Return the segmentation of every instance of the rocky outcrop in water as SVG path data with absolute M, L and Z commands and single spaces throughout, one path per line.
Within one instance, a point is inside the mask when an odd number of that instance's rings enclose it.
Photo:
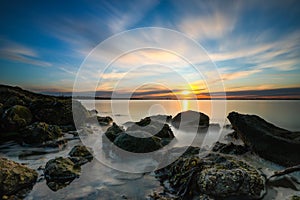
M 0 85 L 0 138 L 4 140 L 11 139 L 18 140 L 24 137 L 20 137 L 20 132 L 23 128 L 36 122 L 42 122 L 51 125 L 57 125 L 62 127 L 66 130 L 75 129 L 74 119 L 79 127 L 82 124 L 90 117 L 90 113 L 86 110 L 80 102 L 74 101 L 70 98 L 57 97 L 33 93 L 20 88 L 2 85 Z M 73 111 L 77 113 L 73 118 Z
M 245 146 L 239 145 L 237 145 L 231 142 L 227 144 L 219 142 L 216 142 L 213 147 L 212 150 L 213 152 L 217 152 L 226 154 L 235 155 L 240 155 L 244 154 L 250 150 Z
M 274 125 L 255 115 L 248 115 L 240 114 L 236 112 L 231 112 L 228 116 L 228 118 L 231 123 L 233 128 L 238 134 L 245 144 L 249 146 L 253 151 L 262 157 L 266 159 L 285 166 L 291 166 L 300 164 L 299 154 L 300 150 L 300 132 L 293 132 L 277 127 Z
M 24 142 L 28 144 L 32 144 L 36 145 L 46 143 L 44 142 L 51 141 L 57 139 L 62 136 L 63 136 L 61 129 L 58 126 L 54 125 L 50 125 L 46 123 L 42 122 L 36 122 L 24 128 L 21 132 L 21 138 L 22 136 Z
M 205 129 L 207 129 L 209 126 L 209 117 L 205 114 L 200 112 L 192 111 L 189 110 L 189 111 L 182 112 L 177 114 L 172 120 L 172 124 L 175 128 L 179 128 L 184 129 L 192 127 L 192 126 L 198 128 L 198 130 Z
M 80 175 L 81 168 L 77 165 L 69 158 L 57 157 L 59 158 L 52 159 L 48 161 L 45 167 L 44 173 L 47 181 L 47 186 L 54 191 L 56 191 L 70 184 L 74 179 L 79 177 Z
M 182 156 L 175 162 L 165 168 L 156 171 L 156 173 L 164 185 L 166 190 L 172 194 L 176 195 L 180 199 L 192 199 L 197 196 L 202 195 L 218 199 L 230 198 L 243 199 L 258 199 L 262 197 L 265 189 L 265 179 L 254 167 L 240 160 L 235 157 L 222 155 L 217 153 L 211 153 L 205 156 L 201 157 L 197 155 L 190 155 Z M 166 186 L 165 183 L 169 183 Z
M 7 159 L 5 158 L 0 158 L 0 196 L 5 195 L 10 195 L 15 194 L 20 195 L 22 196 L 22 194 L 18 194 L 19 192 L 23 193 L 26 191 L 30 190 L 37 180 L 38 174 L 35 170 L 29 168 L 23 165 Z
M 93 159 L 92 150 L 86 147 L 86 146 L 81 145 L 77 145 L 72 148 L 72 149 L 69 153 L 70 159 L 77 165 L 82 165 L 92 160 Z

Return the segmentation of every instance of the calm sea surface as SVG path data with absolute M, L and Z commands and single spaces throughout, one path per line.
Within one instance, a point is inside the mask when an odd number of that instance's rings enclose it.
M 255 114 L 276 125 L 291 130 L 300 130 L 300 121 L 298 115 L 300 112 L 300 100 L 230 100 L 226 101 L 216 100 L 211 101 L 209 100 L 177 100 L 132 100 L 128 101 L 124 100 L 96 100 L 95 102 L 90 100 L 83 100 L 81 101 L 89 110 L 94 108 L 99 111 L 99 115 L 107 115 L 112 117 L 118 124 L 122 124 L 128 121 L 137 121 L 147 116 L 159 114 L 165 114 L 174 116 L 178 113 L 185 110 L 193 110 L 200 111 L 210 116 L 212 122 L 223 123 L 229 123 L 226 118 L 229 112 L 234 111 L 246 114 Z

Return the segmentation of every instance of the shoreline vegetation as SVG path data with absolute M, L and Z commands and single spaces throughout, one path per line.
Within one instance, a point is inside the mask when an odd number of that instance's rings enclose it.
M 195 199 L 199 200 L 214 199 L 262 199 L 268 195 L 271 188 L 284 187 L 296 191 L 285 198 L 291 200 L 299 200 L 300 183 L 291 173 L 300 171 L 300 160 L 298 154 L 300 150 L 300 132 L 292 132 L 278 127 L 268 122 L 256 115 L 250 115 L 231 112 L 228 116 L 230 123 L 225 128 L 232 131 L 226 136 L 227 142 L 219 141 L 215 143 L 211 149 L 201 148 L 197 146 L 189 146 L 184 153 L 169 165 L 161 168 L 158 164 L 153 170 L 156 180 L 160 182 L 163 192 L 156 188 L 151 188 L 152 192 L 139 198 L 154 200 L 181 200 Z M 108 159 L 119 159 L 115 157 L 110 157 L 112 153 L 118 155 L 117 147 L 131 153 L 147 153 L 155 151 L 168 144 L 177 137 L 172 130 L 195 131 L 200 135 L 207 133 L 210 128 L 220 131 L 221 127 L 217 124 L 210 124 L 210 117 L 198 111 L 186 111 L 179 113 L 175 116 L 159 115 L 145 117 L 139 121 L 126 123 L 126 128 L 120 124 L 116 124 L 110 116 L 98 116 L 96 110 L 88 111 L 80 102 L 71 100 L 71 97 L 63 97 L 38 94 L 15 87 L 0 85 L 0 145 L 10 141 L 16 142 L 26 150 L 31 148 L 27 155 L 23 152 L 19 157 L 50 152 L 58 152 L 70 145 L 70 141 L 79 140 L 79 133 L 88 136 L 94 133 L 90 126 L 94 124 L 104 127 L 106 131 L 102 135 L 102 148 Z M 58 156 L 47 161 L 45 165 L 35 168 L 31 168 L 25 164 L 16 162 L 1 154 L 0 161 L 0 199 L 22 199 L 27 197 L 37 181 L 41 184 L 45 183 L 53 192 L 69 186 L 72 181 L 80 177 L 82 172 L 81 167 L 87 163 L 93 161 L 93 150 L 83 145 L 74 145 L 67 156 Z M 284 170 L 272 170 L 270 174 L 252 165 L 244 159 L 243 155 L 255 155 L 274 163 L 281 165 Z M 152 159 L 159 164 L 177 155 L 182 147 L 174 147 L 162 153 L 156 154 Z M 80 117 L 75 119 L 80 125 L 76 130 L 72 108 L 80 113 Z M 32 151 L 38 148 L 40 152 Z M 141 176 L 147 176 L 146 172 Z

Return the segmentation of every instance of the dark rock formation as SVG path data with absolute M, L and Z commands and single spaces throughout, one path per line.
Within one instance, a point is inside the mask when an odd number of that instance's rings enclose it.
M 35 144 L 35 145 L 44 143 L 47 141 L 49 141 L 57 139 L 62 136 L 63 136 L 61 129 L 57 126 L 55 125 L 49 125 L 43 122 L 36 122 L 26 127 L 21 131 L 21 135 L 23 139 L 24 142 L 28 144 Z
M 282 165 L 287 166 L 291 166 L 300 164 L 299 154 L 300 150 L 300 132 L 293 132 L 277 127 L 274 125 L 255 115 L 248 115 L 240 114 L 235 112 L 231 112 L 228 116 L 233 128 L 244 142 L 247 145 L 255 152 L 262 157 L 269 160 Z
M 10 131 L 16 131 L 24 127 L 29 124 L 32 120 L 32 116 L 31 112 L 27 107 L 19 105 L 15 105 L 4 111 L 3 112 L 1 120 L 1 132 Z
M 93 156 L 91 152 L 92 150 L 87 148 L 86 146 L 81 145 L 77 145 L 72 148 L 72 149 L 69 153 L 70 159 L 77 165 L 82 165 L 92 160 L 93 158 Z
M 215 153 L 211 153 L 201 158 L 198 156 L 183 156 L 173 163 L 165 168 L 155 171 L 159 179 L 164 183 L 168 183 L 170 187 L 169 189 L 165 184 L 165 189 L 169 192 L 176 195 L 181 199 L 192 199 L 197 196 L 203 195 L 218 199 L 232 198 L 241 199 L 257 199 L 261 198 L 265 188 L 265 179 L 254 167 L 234 157 Z
M 58 157 L 59 158 L 52 159 L 48 161 L 45 167 L 44 173 L 47 181 L 47 186 L 54 191 L 56 191 L 66 186 L 71 183 L 74 179 L 79 177 L 81 169 L 79 165 L 75 165 L 75 164 L 72 160 L 68 158 Z
M 153 121 L 152 117 L 147 117 L 135 123 L 129 127 L 128 127 L 126 131 L 140 131 L 147 132 L 153 135 L 154 136 L 164 139 L 172 139 L 175 137 L 173 133 L 168 124 L 161 123 L 160 121 L 154 120 Z M 161 117 L 163 117 L 162 115 Z M 159 118 L 158 116 L 157 118 Z
M 184 128 L 192 126 L 197 126 L 199 130 L 200 129 L 207 129 L 209 126 L 209 117 L 203 113 L 194 111 L 186 111 L 184 112 L 178 113 L 172 120 L 172 125 L 176 128 Z
M 117 137 L 123 132 L 124 132 L 124 129 L 116 124 L 117 123 L 113 123 L 113 125 L 107 129 L 104 135 L 103 136 L 103 137 L 107 137 L 112 143 L 116 138 Z
M 146 153 L 155 151 L 161 148 L 162 148 L 161 139 L 157 137 L 153 136 L 147 132 L 138 131 L 132 132 L 128 131 L 123 133 L 122 133 L 114 140 L 114 144 L 120 148 L 126 151 L 137 153 Z
M 5 195 L 9 195 L 16 194 L 22 190 L 30 190 L 37 180 L 38 174 L 36 171 L 25 166 L 5 158 L 0 158 L 0 196 Z
M 103 126 L 107 126 L 112 124 L 113 123 L 113 119 L 112 118 L 108 116 L 104 117 L 97 116 L 97 120 L 99 124 L 99 125 Z
M 250 150 L 245 146 L 240 145 L 236 145 L 231 142 L 227 144 L 219 142 L 216 142 L 212 149 L 213 152 L 217 152 L 227 154 L 236 155 L 240 155 L 244 154 Z

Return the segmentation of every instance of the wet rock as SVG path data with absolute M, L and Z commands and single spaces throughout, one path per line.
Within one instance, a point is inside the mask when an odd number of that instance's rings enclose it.
M 25 166 L 5 158 L 0 158 L 0 196 L 4 195 L 8 195 L 17 194 L 22 190 L 26 191 L 30 190 L 37 180 L 38 174 L 36 171 Z
M 23 139 L 24 142 L 28 144 L 36 145 L 38 144 L 42 144 L 48 141 L 51 141 L 57 139 L 62 136 L 63 136 L 61 129 L 58 126 L 54 125 L 50 125 L 46 123 L 42 122 L 36 122 L 24 128 L 21 132 Z
M 132 132 L 134 131 L 129 131 L 122 133 L 114 140 L 114 144 L 120 148 L 126 151 L 137 153 L 146 153 L 155 151 L 161 148 L 162 148 L 161 139 L 155 136 L 153 136 L 147 132 L 138 131 Z
M 163 183 L 169 183 L 170 188 L 166 187 L 164 188 L 169 192 L 177 195 L 182 199 L 190 199 L 201 194 L 214 198 L 221 199 L 227 198 L 248 199 L 257 199 L 261 198 L 265 188 L 265 179 L 254 167 L 234 157 L 222 154 L 215 153 L 211 153 L 202 157 L 194 155 L 194 156 L 181 157 L 173 163 L 165 168 L 156 171 L 156 173 Z
M 231 140 L 238 140 L 239 138 L 238 133 L 235 131 L 234 131 L 230 133 L 225 136 L 226 139 Z
M 1 132 L 3 132 L 8 131 L 6 132 L 12 131 L 16 131 L 24 127 L 29 124 L 32 120 L 32 116 L 31 112 L 27 107 L 19 105 L 16 105 L 4 111 L 3 115 L 2 113 L 1 124 Z
M 164 124 L 158 121 L 153 120 L 151 117 L 147 117 L 135 123 L 129 127 L 128 127 L 126 131 L 138 131 L 147 132 L 153 135 L 154 136 L 164 139 L 172 139 L 175 137 L 171 129 L 168 124 Z
M 300 150 L 300 132 L 293 132 L 277 127 L 274 125 L 255 115 L 248 115 L 240 114 L 236 112 L 231 112 L 228 117 L 234 129 L 238 134 L 245 144 L 249 146 L 252 150 L 262 157 L 266 159 L 285 166 L 291 166 L 300 164 L 299 154 Z
M 209 117 L 203 113 L 189 110 L 189 111 L 182 112 L 177 114 L 172 120 L 172 125 L 176 128 L 185 128 L 191 126 L 197 126 L 199 130 L 200 129 L 207 129 L 209 126 Z
M 113 119 L 112 118 L 108 116 L 104 117 L 97 116 L 97 120 L 100 125 L 103 126 L 107 126 L 112 124 L 113 123 Z
M 47 162 L 45 168 L 44 172 L 47 183 L 47 184 L 51 190 L 56 191 L 70 184 L 74 179 L 79 177 L 81 169 L 79 165 L 75 165 L 75 163 L 69 158 L 57 157 L 59 158 L 52 159 Z
M 268 186 L 275 187 L 280 187 L 289 188 L 296 191 L 300 191 L 300 185 L 297 181 L 297 179 L 293 177 L 288 175 L 283 175 L 285 176 L 273 177 L 268 180 Z
M 69 153 L 70 159 L 77 165 L 82 165 L 92 160 L 93 158 L 93 156 L 91 152 L 92 150 L 87 148 L 86 146 L 81 145 L 77 145 L 72 148 L 72 149 Z
M 240 155 L 244 154 L 250 150 L 246 147 L 241 145 L 235 145 L 235 144 L 231 142 L 227 144 L 219 142 L 216 142 L 212 149 L 213 152 L 217 152 L 227 154 L 236 155 Z
M 300 200 L 300 196 L 298 195 L 294 195 L 290 197 L 289 196 L 288 200 Z
M 71 100 L 72 99 L 62 99 L 50 98 L 46 99 L 42 98 L 44 99 L 38 99 L 32 102 L 30 109 L 31 109 L 35 119 L 37 121 L 45 122 L 49 124 L 62 125 L 74 125 L 74 121 L 76 121 L 76 125 L 80 126 L 81 125 L 85 123 L 86 119 L 90 117 L 90 115 L 80 102 Z M 73 112 L 77 114 L 73 116 Z
M 12 107 L 12 106 L 16 105 L 20 105 L 25 106 L 25 102 L 23 100 L 16 96 L 12 96 L 10 97 L 5 101 L 4 106 L 6 108 Z
M 106 136 L 112 143 L 123 131 L 124 133 L 124 129 L 120 126 L 119 126 L 115 123 L 113 123 L 113 125 L 107 129 L 103 137 L 105 137 Z

